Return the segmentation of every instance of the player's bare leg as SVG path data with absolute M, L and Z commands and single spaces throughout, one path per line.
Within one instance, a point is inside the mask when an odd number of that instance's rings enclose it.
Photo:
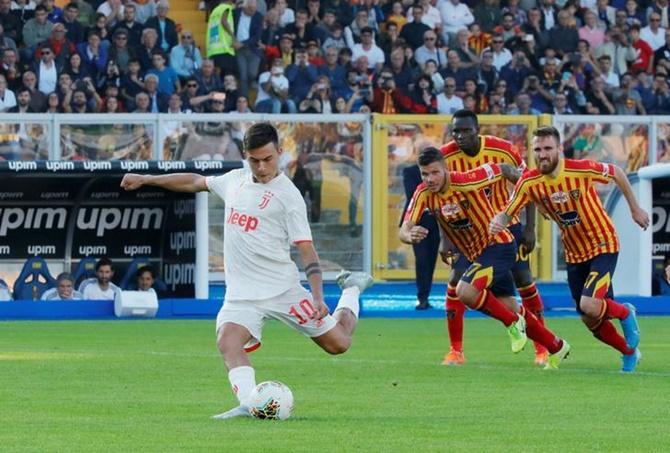
M 252 338 L 250 332 L 243 326 L 233 323 L 225 323 L 219 331 L 217 339 L 217 346 L 224 360 L 225 365 L 229 372 L 228 375 L 231 386 L 240 404 L 240 405 L 226 412 L 213 416 L 214 419 L 225 419 L 251 416 L 245 401 L 247 397 L 255 387 L 255 373 L 244 347 Z
M 446 321 L 450 344 L 450 349 L 444 358 L 442 364 L 449 366 L 456 366 L 463 365 L 466 361 L 463 350 L 463 333 L 465 306 L 458 298 L 456 291 L 457 285 L 465 269 L 455 268 L 452 265 L 452 269 L 447 289 L 446 304 Z
M 360 294 L 373 284 L 372 277 L 368 274 L 361 272 L 355 272 L 343 271 L 338 275 L 337 280 L 338 285 L 342 288 L 342 293 L 335 310 L 333 316 L 337 321 L 336 326 L 324 334 L 313 338 L 313 341 L 330 354 L 340 354 L 345 352 L 349 349 L 358 319 Z

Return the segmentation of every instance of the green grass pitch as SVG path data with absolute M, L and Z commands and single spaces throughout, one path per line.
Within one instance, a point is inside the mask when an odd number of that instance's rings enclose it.
M 0 322 L 0 451 L 70 452 L 113 451 L 223 451 L 230 452 L 283 451 L 330 452 L 369 451 L 509 451 L 670 451 L 670 318 L 641 318 L 643 361 L 636 375 L 620 375 L 618 354 L 593 339 L 576 318 L 549 318 L 549 325 L 573 344 L 573 353 L 558 372 L 544 372 L 532 366 L 532 345 L 518 356 L 511 355 L 504 329 L 491 319 L 467 319 L 465 326 L 466 366 L 457 369 L 439 366 L 448 341 L 442 320 L 361 320 L 351 351 L 335 358 L 320 351 L 313 343 L 275 321 L 266 325 L 263 347 L 252 355 L 258 380 L 280 379 L 292 388 L 296 403 L 294 416 L 285 423 L 247 419 L 218 421 L 208 418 L 232 407 L 236 403 L 214 344 L 214 321 Z

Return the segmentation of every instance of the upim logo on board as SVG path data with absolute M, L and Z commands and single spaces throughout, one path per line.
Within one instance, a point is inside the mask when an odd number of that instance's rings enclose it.
M 163 277 L 166 284 L 174 291 L 177 285 L 194 284 L 195 264 L 166 264 L 164 267 Z
M 56 247 L 52 245 L 29 245 L 27 248 L 28 255 L 32 255 L 36 256 L 41 255 L 52 255 L 56 253 Z
M 160 208 L 82 208 L 78 213 L 76 223 L 77 228 L 81 230 L 95 230 L 96 236 L 101 237 L 108 231 L 117 229 L 126 230 L 137 230 L 160 229 L 162 225 L 163 215 L 163 210 Z
M 196 245 L 196 236 L 195 232 L 174 232 L 170 233 L 170 246 L 172 251 L 176 253 L 176 255 L 180 255 L 182 250 L 194 249 Z
M 142 255 L 147 255 L 145 256 L 151 255 L 152 250 L 152 246 L 138 246 L 134 245 L 130 246 L 126 245 L 124 248 L 124 254 L 129 256 Z
M 8 231 L 18 229 L 64 229 L 67 217 L 67 210 L 64 208 L 5 208 L 0 210 L 0 236 L 5 236 Z

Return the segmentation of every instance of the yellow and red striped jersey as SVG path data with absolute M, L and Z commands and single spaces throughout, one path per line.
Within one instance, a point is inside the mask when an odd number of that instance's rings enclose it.
M 586 261 L 602 253 L 616 253 L 619 249 L 619 241 L 612 221 L 603 207 L 593 183 L 607 183 L 613 179 L 615 172 L 614 165 L 588 160 L 563 159 L 559 164 L 558 175 L 554 178 L 549 175 L 543 175 L 536 169 L 528 171 L 518 180 L 513 194 L 505 211 L 509 216 L 516 215 L 525 204 L 531 201 L 541 206 L 560 227 L 566 262 L 571 263 L 578 263 Z
M 425 210 L 430 210 L 449 239 L 470 261 L 474 261 L 490 243 L 510 243 L 514 240 L 512 234 L 506 229 L 493 238 L 488 232 L 489 224 L 496 212 L 482 189 L 499 181 L 502 177 L 498 165 L 486 165 L 467 172 L 449 172 L 449 186 L 440 193 L 431 193 L 423 182 L 416 189 L 405 213 L 405 220 L 418 224 Z
M 460 149 L 457 143 L 452 140 L 441 148 L 447 167 L 450 171 L 465 172 L 481 166 L 487 163 L 506 163 L 518 168 L 523 172 L 525 168 L 525 163 L 510 141 L 493 136 L 484 135 L 480 137 L 480 149 L 474 157 L 468 155 Z M 486 194 L 489 198 L 495 211 L 500 213 L 507 205 L 511 189 L 506 179 L 503 178 L 497 182 L 485 188 Z M 518 222 L 518 215 L 509 224 L 514 224 Z

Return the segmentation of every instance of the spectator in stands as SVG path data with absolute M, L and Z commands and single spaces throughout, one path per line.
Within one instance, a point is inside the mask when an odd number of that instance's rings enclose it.
M 587 10 L 584 14 L 584 26 L 581 27 L 578 32 L 579 38 L 588 42 L 589 46 L 594 50 L 604 43 L 605 37 L 605 31 L 597 26 L 597 16 L 593 11 Z
M 419 2 L 423 8 L 423 14 L 420 20 L 429 27 L 434 30 L 443 30 L 443 22 L 440 10 L 435 7 L 431 2 L 431 0 L 420 0 Z M 410 9 L 408 9 L 407 14 L 407 22 L 413 22 L 414 18 Z
M 135 108 L 132 113 L 151 113 L 151 102 L 149 96 L 146 92 L 140 92 L 135 96 L 134 103 Z
M 84 40 L 86 35 L 85 31 L 87 27 L 91 26 L 94 22 L 95 12 L 92 6 L 85 0 L 73 0 L 77 5 L 79 9 L 79 13 L 77 17 L 77 20 L 84 30 L 83 38 Z
M 654 78 L 651 95 L 645 104 L 645 109 L 648 114 L 653 115 L 666 115 L 670 114 L 670 91 L 667 80 L 665 75 L 659 73 L 654 76 Z
M 114 300 L 118 291 L 120 291 L 118 287 L 111 282 L 114 272 L 112 262 L 109 258 L 103 257 L 95 264 L 96 280 L 88 283 L 87 285 L 82 284 L 83 288 L 80 285 L 80 290 L 82 291 L 83 299 L 90 300 Z
M 149 18 L 154 17 L 157 13 L 157 5 L 155 0 L 126 0 L 126 4 L 131 4 L 135 6 L 136 11 L 135 15 L 137 23 L 138 22 L 144 26 Z
M 411 23 L 407 23 L 402 29 L 399 36 L 414 50 L 423 45 L 423 37 L 427 31 L 431 30 L 431 28 L 422 22 L 423 8 L 419 3 L 412 6 L 412 14 L 413 20 Z
M 612 61 L 609 55 L 605 54 L 598 58 L 597 64 L 600 75 L 604 82 L 604 84 L 608 90 L 615 88 L 619 86 L 619 77 L 614 71 L 612 67 Z
M 78 82 L 75 89 L 66 95 L 63 101 L 64 109 L 68 112 L 80 114 L 93 113 L 98 111 L 102 104 L 101 99 L 94 87 L 90 78 L 86 78 L 83 82 Z M 70 110 L 67 109 L 69 105 Z
M 282 28 L 290 24 L 295 22 L 295 13 L 293 9 L 287 7 L 287 0 L 276 0 L 275 7 L 278 13 L 279 17 L 279 23 Z
M 379 31 L 379 25 L 384 22 L 385 19 L 384 14 L 378 2 L 374 0 L 362 0 L 355 4 L 354 4 L 352 8 L 355 15 L 359 11 L 363 10 L 367 11 L 368 15 L 368 26 L 374 29 L 375 35 L 377 35 Z
M 623 33 L 619 27 L 613 27 L 606 31 L 605 42 L 595 50 L 595 57 L 599 58 L 604 55 L 608 55 L 612 64 L 613 70 L 619 77 L 628 71 L 628 64 L 634 62 L 637 57 L 636 52 L 630 43 L 625 33 Z
M 53 26 L 51 38 L 45 42 L 51 48 L 54 55 L 55 62 L 59 69 L 63 68 L 69 60 L 70 56 L 76 52 L 76 45 L 67 38 L 65 26 L 61 23 L 57 23 Z
M 394 22 L 387 22 L 384 32 L 381 33 L 377 41 L 377 45 L 381 48 L 384 53 L 385 57 L 388 57 L 394 48 L 404 45 L 404 41 L 400 37 L 400 33 L 399 26 Z
M 314 31 L 317 29 L 321 23 L 321 16 L 322 14 L 321 9 L 320 0 L 308 0 L 307 3 L 308 20 L 308 24 L 312 25 Z M 321 36 L 316 36 L 319 38 Z
M 482 85 L 482 89 L 484 93 L 489 94 L 493 89 L 499 77 L 499 72 L 493 65 L 493 56 L 491 52 L 487 51 L 482 54 L 482 61 L 480 67 L 474 74 L 479 85 Z
M 457 52 L 461 61 L 461 67 L 466 68 L 473 68 L 480 64 L 481 60 L 478 53 L 475 53 L 470 46 L 470 31 L 466 29 L 462 29 L 456 33 L 455 46 L 454 50 Z
M 235 110 L 230 113 L 234 113 L 239 114 L 253 113 L 253 112 L 249 106 L 249 102 L 247 97 L 245 96 L 239 96 L 236 102 L 236 106 Z
M 137 58 L 137 55 L 135 49 L 129 45 L 129 33 L 125 28 L 121 27 L 113 31 L 112 40 L 112 45 L 110 46 L 108 60 L 116 64 L 121 72 L 125 74 L 128 70 L 128 66 L 130 61 Z
M 53 23 L 59 22 L 62 16 L 63 11 L 60 7 L 56 6 L 54 0 L 42 0 L 41 4 L 45 6 L 48 14 L 48 20 Z
M 107 64 L 106 72 L 103 74 L 99 74 L 97 78 L 94 82 L 95 87 L 98 92 L 104 92 L 107 86 L 121 87 L 121 72 L 117 64 L 113 61 L 109 60 Z
M 106 47 L 101 46 L 101 37 L 96 31 L 92 30 L 88 33 L 87 43 L 80 43 L 77 47 L 77 51 L 81 58 L 82 71 L 88 76 L 95 79 L 100 72 L 106 71 L 108 55 Z
M 429 30 L 424 33 L 424 44 L 416 49 L 414 56 L 416 61 L 423 70 L 427 61 L 431 60 L 435 61 L 440 69 L 447 67 L 447 56 L 444 49 L 436 47 L 437 35 L 433 30 Z
M 653 72 L 653 50 L 649 44 L 640 38 L 640 25 L 631 25 L 629 33 L 632 47 L 635 48 L 636 58 L 630 66 L 629 70 L 632 74 L 636 74 L 640 72 Z
M 346 72 L 345 68 L 338 64 L 338 49 L 334 47 L 331 47 L 326 50 L 325 54 L 326 64 L 317 67 L 317 74 L 327 76 L 330 81 L 334 96 L 342 96 L 346 85 Z
M 131 3 L 127 3 L 124 8 L 123 16 L 123 20 L 117 23 L 113 30 L 114 30 L 113 36 L 118 30 L 122 29 L 126 31 L 127 41 L 127 45 L 131 48 L 136 49 L 140 47 L 142 38 L 142 33 L 144 29 L 143 25 L 136 20 L 136 9 L 135 5 Z
M 102 47 L 108 47 L 110 43 L 110 30 L 107 22 L 107 18 L 104 14 L 100 13 L 96 13 L 94 22 L 92 26 L 88 28 L 86 32 L 87 37 L 92 31 L 97 33 L 100 38 Z
M 52 33 L 53 23 L 49 22 L 47 17 L 48 15 L 45 5 L 38 5 L 35 9 L 35 17 L 27 21 L 22 30 L 23 42 L 26 47 L 22 55 L 22 59 L 26 61 L 30 61 L 31 57 L 34 53 L 38 45 L 42 42 L 48 40 Z
M 56 64 L 54 60 L 54 54 L 49 44 L 48 43 L 44 43 L 39 46 L 40 54 L 40 60 L 35 62 L 31 65 L 32 69 L 36 76 L 38 82 L 37 86 L 39 91 L 46 95 L 52 92 L 56 89 L 59 74 L 61 70 Z
M 128 69 L 127 73 L 122 75 L 121 82 L 121 96 L 125 103 L 128 105 L 133 103 L 136 95 L 144 89 L 144 81 L 141 75 L 141 68 L 139 60 L 135 58 L 128 61 Z
M 666 28 L 665 35 L 665 44 L 656 51 L 654 55 L 654 65 L 657 72 L 659 67 L 663 67 L 666 71 L 670 70 L 670 30 Z
M 155 280 L 155 272 L 152 266 L 149 265 L 139 268 L 136 274 L 136 283 L 138 291 L 151 292 L 155 292 L 153 287 Z
M 266 56 L 271 51 L 273 47 L 278 47 L 280 38 L 281 36 L 282 28 L 279 22 L 279 14 L 277 8 L 270 8 L 264 18 L 259 46 L 265 53 Z
M 618 13 L 615 7 L 609 5 L 609 0 L 597 0 L 596 4 L 596 8 L 594 10 L 597 16 L 597 23 L 599 28 L 605 30 L 614 25 Z M 623 12 L 625 16 L 625 11 L 620 11 Z
M 474 17 L 466 4 L 460 2 L 460 0 L 446 0 L 441 3 L 440 10 L 443 27 L 442 26 L 443 33 L 442 37 L 446 45 L 449 44 L 460 30 L 465 29 L 475 21 Z
M 549 45 L 549 32 L 544 28 L 542 12 L 537 8 L 531 8 L 528 12 L 528 21 L 521 27 L 523 32 L 527 35 L 532 35 L 535 43 L 541 48 L 543 48 Z
M 503 7 L 502 10 L 503 14 L 506 13 L 511 13 L 513 16 L 515 25 L 521 27 L 527 20 L 527 14 L 525 10 L 519 6 L 521 0 L 507 0 L 507 6 Z
M 653 275 L 652 290 L 652 295 L 670 296 L 670 254 L 663 259 L 662 269 Z
M 507 114 L 516 115 L 538 115 L 542 112 L 532 107 L 532 102 L 531 97 L 528 93 L 522 92 L 516 96 L 514 107 L 509 110 Z
M 314 26 L 314 31 L 324 51 L 328 46 L 326 46 L 326 42 L 333 37 L 335 26 L 337 23 L 337 18 L 334 10 L 330 9 L 324 10 L 323 19 L 318 24 Z M 314 4 L 319 5 L 319 2 L 311 2 L 310 5 Z M 344 41 L 342 33 L 341 32 L 339 38 Z
M 67 40 L 75 45 L 84 40 L 84 28 L 77 20 L 79 13 L 79 7 L 77 3 L 72 1 L 66 5 L 63 15 L 60 20 L 66 30 L 66 36 Z
M 202 63 L 202 67 L 194 73 L 197 81 L 200 95 L 213 91 L 218 92 L 223 91 L 223 84 L 219 75 L 215 73 L 214 61 L 210 59 L 205 59 Z
M 493 32 L 494 34 L 498 34 L 502 36 L 504 41 L 508 44 L 520 37 L 524 34 L 520 26 L 516 26 L 514 15 L 510 13 L 503 13 L 502 17 L 502 21 L 500 25 L 494 27 Z
M 166 57 L 162 51 L 157 49 L 154 53 L 152 57 L 153 68 L 148 71 L 145 77 L 145 86 L 148 76 L 152 74 L 157 76 L 159 81 L 158 86 L 158 92 L 167 95 L 165 103 L 165 109 L 167 106 L 167 100 L 174 91 L 181 91 L 181 85 L 176 71 L 171 67 L 166 65 Z M 164 111 L 164 109 L 160 109 L 160 111 Z
M 238 88 L 238 83 L 236 77 L 232 74 L 228 74 L 224 76 L 223 84 L 224 88 L 223 94 L 225 95 L 224 111 L 228 112 L 233 111 L 236 107 L 237 100 L 240 95 Z
M 195 113 L 203 113 L 205 108 L 206 102 L 211 99 L 215 92 L 211 91 L 206 94 L 200 94 L 199 89 L 198 81 L 192 77 L 185 82 L 185 89 L 182 91 L 181 96 L 182 103 L 185 108 Z
M 4 75 L 0 75 L 0 112 L 2 112 L 17 105 L 15 94 L 9 89 L 7 85 L 7 81 Z
M 295 18 L 295 22 L 286 26 L 283 31 L 284 34 L 289 34 L 293 41 L 294 48 L 306 47 L 309 41 L 312 41 L 317 39 L 312 26 L 307 22 L 308 14 L 306 10 L 300 10 L 296 12 Z
M 138 53 L 138 57 L 140 61 L 141 67 L 143 73 L 151 69 L 152 65 L 153 52 L 160 49 L 157 43 L 158 41 L 158 34 L 156 30 L 152 28 L 145 28 L 142 32 L 141 45 Z
M 7 113 L 37 113 L 30 105 L 31 101 L 31 91 L 27 87 L 23 86 L 16 91 L 17 104 L 11 108 L 7 109 Z
M 395 82 L 395 86 L 406 87 L 411 87 L 415 78 L 415 73 L 408 65 L 403 48 L 397 48 L 392 51 L 390 58 L 391 62 L 390 66 Z
M 158 35 L 158 46 L 165 52 L 169 52 L 171 48 L 178 44 L 178 39 L 177 28 L 175 22 L 167 16 L 169 9 L 169 4 L 167 0 L 158 0 L 156 7 L 156 16 L 149 18 L 145 23 L 145 28 L 152 28 L 156 30 Z
M 552 46 L 560 57 L 573 51 L 576 49 L 579 39 L 579 35 L 574 22 L 574 18 L 567 11 L 563 10 L 558 15 L 558 23 L 549 32 L 549 38 Z
M 453 77 L 447 77 L 444 81 L 444 92 L 439 94 L 436 100 L 438 113 L 443 114 L 451 114 L 463 108 L 463 100 L 455 94 L 456 82 Z
M 549 31 L 554 28 L 554 26 L 558 25 L 558 19 L 559 9 L 554 3 L 556 2 L 553 0 L 539 0 L 538 7 L 541 13 L 542 26 L 543 30 Z
M 284 66 L 282 58 L 277 58 L 273 60 L 272 68 L 268 71 L 261 74 L 258 81 L 259 87 L 255 107 L 256 112 L 269 113 L 281 113 L 284 108 L 290 113 L 297 113 L 297 108 L 295 103 L 289 96 L 289 81 L 284 74 Z
M 386 20 L 386 28 L 392 23 L 397 26 L 399 32 L 408 21 L 408 17 L 406 17 L 402 1 L 397 0 L 392 3 L 390 11 Z M 411 9 L 407 12 L 411 14 Z
M 473 13 L 474 18 L 484 32 L 491 33 L 495 27 L 501 23 L 501 19 L 502 12 L 498 5 L 496 0 L 485 0 L 482 2 L 478 2 L 477 6 L 474 8 Z
M 647 26 L 647 21 L 645 13 L 638 8 L 637 1 L 633 0 L 627 0 L 625 5 L 626 21 L 627 25 L 630 26 L 636 24 L 642 27 Z
M 485 48 L 483 52 L 487 50 L 491 52 L 493 56 L 493 66 L 499 71 L 501 71 L 502 67 L 509 63 L 512 59 L 512 54 L 510 50 L 504 47 L 504 38 L 500 35 L 496 35 L 492 37 L 491 47 Z
M 385 60 L 383 51 L 373 42 L 374 30 L 369 27 L 365 27 L 360 31 L 361 42 L 354 45 L 352 49 L 352 60 L 357 61 L 362 55 L 367 58 L 368 69 L 373 72 L 380 70 L 384 64 Z
M 330 114 L 334 112 L 331 104 L 330 95 L 330 87 L 327 80 L 322 80 L 316 82 L 311 88 L 304 100 L 301 101 L 299 105 L 299 113 L 305 113 Z
M 37 79 L 36 75 L 33 71 L 29 70 L 24 72 L 22 76 L 22 81 L 24 86 L 28 88 L 31 94 L 30 106 L 31 106 L 33 112 L 41 112 L 45 109 L 46 105 L 46 95 L 37 89 Z
M 106 0 L 100 4 L 96 12 L 105 16 L 106 22 L 110 27 L 114 27 L 117 23 L 123 21 L 124 6 L 121 0 Z
M 0 49 L 5 49 L 7 48 L 12 49 L 16 52 L 18 52 L 18 49 L 15 41 L 4 33 L 4 27 L 1 21 L 0 24 Z
M 21 30 L 22 26 L 19 17 L 11 12 L 11 0 L 0 0 L 0 22 L 3 26 L 4 30 L 4 35 L 10 38 L 17 43 L 21 41 L 22 37 Z
M 18 60 L 18 53 L 10 48 L 5 48 L 2 52 L 2 60 L 0 66 L 0 73 L 5 77 L 9 90 L 15 90 L 21 86 L 21 70 L 17 62 Z
M 110 96 L 106 97 L 103 103 L 104 107 L 103 108 L 103 113 L 121 113 L 120 110 L 120 103 L 117 97 Z
M 433 85 L 434 93 L 439 94 L 443 91 L 444 85 L 444 78 L 439 72 L 437 64 L 434 60 L 428 60 L 425 65 L 423 73 L 431 78 Z
M 354 18 L 353 10 L 351 7 L 349 2 L 345 0 L 325 0 L 323 5 L 325 9 L 330 9 L 334 10 L 340 24 L 350 24 Z
M 64 272 L 58 275 L 56 279 L 56 287 L 48 290 L 43 293 L 40 299 L 44 301 L 67 300 L 80 300 L 84 296 L 78 291 L 74 290 L 74 279 L 72 275 Z
M 568 100 L 566 95 L 559 92 L 554 96 L 552 104 L 552 109 L 551 113 L 555 115 L 569 115 L 574 113 L 568 104 Z
M 642 99 L 638 91 L 634 89 L 632 85 L 633 81 L 633 75 L 630 73 L 626 73 L 621 78 L 620 87 L 613 91 L 613 97 L 616 113 L 620 115 L 635 115 L 637 114 L 646 115 L 646 112 L 642 103 Z
M 74 80 L 80 80 L 88 76 L 86 68 L 82 67 L 82 57 L 77 53 L 73 53 L 70 57 L 64 71 Z
M 649 44 L 654 51 L 655 51 L 662 47 L 665 43 L 665 33 L 666 29 L 660 26 L 661 20 L 661 15 L 656 12 L 652 12 L 649 16 L 649 25 L 640 29 L 640 38 Z
M 309 64 L 307 57 L 307 51 L 303 48 L 296 49 L 295 59 L 295 63 L 286 67 L 286 77 L 289 82 L 289 92 L 292 99 L 297 106 L 306 96 L 317 77 L 317 68 Z
M 160 79 L 156 73 L 151 72 L 145 76 L 144 85 L 144 90 L 150 99 L 150 104 L 149 111 L 152 113 L 161 113 L 166 111 L 169 101 L 169 97 L 171 93 L 169 94 L 159 89 Z
M 262 31 L 263 17 L 257 10 L 257 0 L 244 0 L 242 7 L 235 9 L 234 14 L 234 19 L 236 34 L 234 45 L 236 55 L 237 67 L 241 91 L 244 95 L 248 94 L 249 89 L 255 86 L 263 53 L 259 46 Z
M 475 76 L 471 70 L 462 67 L 459 55 L 456 51 L 450 50 L 447 54 L 447 66 L 441 72 L 444 78 L 451 77 L 456 80 L 457 90 L 462 90 L 467 79 Z
M 338 54 L 338 63 L 346 69 L 351 68 L 352 53 L 351 49 L 347 47 L 343 47 L 345 48 L 341 48 Z
M 410 113 L 437 113 L 437 99 L 434 93 L 434 88 L 432 80 L 428 75 L 420 75 L 415 84 L 410 96 L 412 101 L 412 104 L 410 108 Z

